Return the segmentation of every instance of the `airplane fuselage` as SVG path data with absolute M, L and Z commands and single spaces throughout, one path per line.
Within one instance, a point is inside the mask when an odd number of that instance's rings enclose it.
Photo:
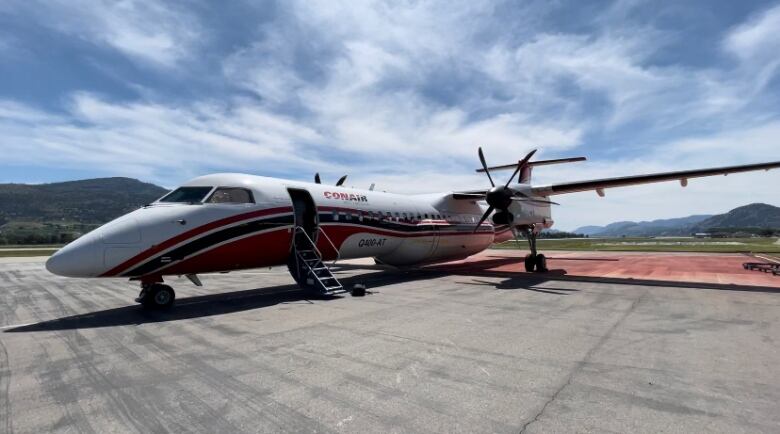
M 487 221 L 474 230 L 486 207 L 479 201 L 453 200 L 451 192 L 420 195 L 405 195 L 240 174 L 214 174 L 193 179 L 179 187 L 196 196 L 194 201 L 178 202 L 168 196 L 123 216 L 83 236 L 56 253 L 46 265 L 51 271 L 61 275 L 76 277 L 122 277 L 154 279 L 166 275 L 181 275 L 283 265 L 289 260 L 297 226 L 304 227 L 325 259 L 372 258 L 389 265 L 411 265 L 461 259 L 484 250 L 494 243 L 510 239 L 512 235 L 509 225 L 496 226 Z M 537 230 L 552 225 L 549 205 L 513 204 L 514 225 L 536 225 Z M 219 195 L 242 197 L 241 202 L 220 202 Z

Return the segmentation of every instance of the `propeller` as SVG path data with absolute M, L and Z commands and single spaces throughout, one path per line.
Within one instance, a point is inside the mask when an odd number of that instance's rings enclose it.
M 342 186 L 345 181 L 346 181 L 347 177 L 347 175 L 345 175 L 340 178 L 339 179 L 335 185 L 338 186 Z M 315 184 L 321 184 L 321 179 L 319 173 L 315 173 L 314 180 Z
M 522 193 L 512 190 L 509 186 L 516 176 L 528 163 L 531 158 L 538 150 L 535 149 L 528 153 L 522 160 L 518 161 L 516 169 L 505 184 L 496 186 L 494 182 L 487 166 L 481 146 L 478 150 L 478 155 L 484 171 L 488 177 L 492 187 L 485 195 L 485 199 L 489 206 L 474 229 L 475 234 L 480 226 L 489 216 L 496 209 L 504 213 L 509 214 L 508 208 L 513 201 L 526 201 L 546 203 L 552 204 L 552 202 L 534 199 Z

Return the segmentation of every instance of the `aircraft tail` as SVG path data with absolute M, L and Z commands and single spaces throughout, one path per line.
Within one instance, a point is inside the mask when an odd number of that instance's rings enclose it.
M 530 183 L 532 174 L 533 167 L 540 166 L 559 164 L 583 161 L 585 161 L 586 157 L 573 157 L 571 158 L 567 158 L 533 161 L 529 162 L 521 168 L 519 180 L 520 183 Z M 510 164 L 490 167 L 486 168 L 490 171 L 503 170 L 516 170 L 518 162 L 513 164 Z M 486 169 L 482 168 L 477 170 L 477 172 L 484 173 Z

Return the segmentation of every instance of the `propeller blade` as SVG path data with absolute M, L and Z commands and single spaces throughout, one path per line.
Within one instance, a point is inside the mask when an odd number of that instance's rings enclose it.
M 490 214 L 494 209 L 495 208 L 491 205 L 483 215 L 476 226 L 473 232 L 474 233 L 476 233 L 478 229 L 479 229 L 482 223 L 487 219 Z
M 492 187 L 495 187 L 495 183 L 493 181 L 487 166 L 482 149 L 483 148 L 479 147 L 478 152 L 479 158 L 484 170 L 488 177 Z
M 321 181 L 319 173 L 315 173 L 315 175 L 314 179 L 316 184 L 321 184 Z
M 505 187 L 508 187 L 514 178 L 520 171 L 527 164 L 530 159 L 537 151 L 537 149 L 534 149 L 528 153 L 525 158 L 519 161 L 515 170 L 505 185 Z
M 344 175 L 337 181 L 336 186 L 342 186 L 346 179 L 347 179 L 347 175 Z

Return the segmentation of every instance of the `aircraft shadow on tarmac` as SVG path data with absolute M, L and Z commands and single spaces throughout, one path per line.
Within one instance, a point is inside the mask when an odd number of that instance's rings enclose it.
M 372 272 L 339 279 L 347 289 L 356 283 L 363 283 L 369 288 L 368 295 L 383 286 L 437 278 L 450 275 L 469 277 L 505 278 L 499 282 L 476 279 L 457 283 L 492 287 L 497 290 L 524 290 L 553 295 L 567 295 L 580 291 L 573 288 L 538 286 L 548 282 L 580 282 L 648 286 L 691 288 L 699 289 L 780 293 L 780 288 L 693 282 L 680 282 L 623 278 L 612 278 L 570 275 L 564 270 L 553 270 L 543 273 L 522 273 L 490 270 L 496 267 L 516 262 L 518 258 L 502 258 L 465 264 L 449 264 L 421 268 L 401 270 L 382 267 L 340 266 L 340 270 L 368 268 Z M 338 300 L 342 296 L 323 296 L 312 298 L 311 294 L 292 284 L 199 296 L 179 299 L 174 307 L 167 311 L 147 311 L 139 305 L 134 305 L 70 316 L 4 330 L 5 333 L 70 330 L 120 326 L 172 321 L 226 314 L 263 308 L 285 303 Z
M 156 311 L 143 309 L 140 305 L 133 305 L 65 317 L 17 327 L 4 330 L 4 333 L 54 331 L 122 326 L 173 321 L 219 315 L 251 310 L 287 303 L 337 300 L 343 296 L 314 296 L 294 285 L 280 285 L 270 287 L 182 298 L 177 299 L 175 306 L 168 311 Z M 356 283 L 369 283 L 372 288 L 415 280 L 434 278 L 444 274 L 437 272 L 416 273 L 380 271 L 340 279 L 345 288 L 350 288 Z M 369 296 L 374 291 L 366 291 Z

